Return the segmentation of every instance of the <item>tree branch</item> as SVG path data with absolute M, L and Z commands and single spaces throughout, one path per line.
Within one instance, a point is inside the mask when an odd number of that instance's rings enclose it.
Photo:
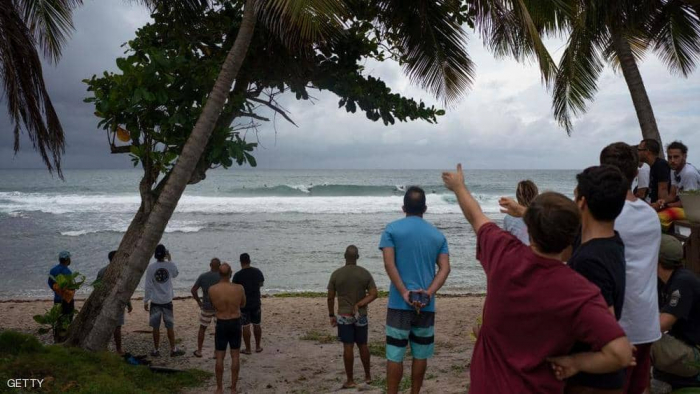
M 287 115 L 286 111 L 272 103 L 271 101 L 267 101 L 253 97 L 249 97 L 248 100 L 262 104 L 268 107 L 282 116 L 289 122 L 295 126 L 298 127 L 298 125 Z

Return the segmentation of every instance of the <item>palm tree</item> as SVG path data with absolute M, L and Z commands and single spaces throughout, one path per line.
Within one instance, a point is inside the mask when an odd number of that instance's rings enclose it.
M 2 0 L 0 4 L 0 74 L 2 78 L 7 108 L 13 126 L 15 154 L 20 149 L 20 134 L 24 129 L 50 172 L 56 171 L 61 176 L 60 160 L 64 149 L 64 133 L 45 86 L 40 58 L 36 47 L 43 49 L 44 55 L 52 62 L 57 62 L 61 55 L 61 50 L 72 28 L 72 10 L 82 4 L 81 0 L 30 1 L 26 0 Z
M 621 70 L 629 89 L 640 126 L 643 138 L 652 138 L 662 143 L 651 104 L 638 68 L 637 63 L 649 48 L 656 52 L 672 73 L 687 76 L 694 70 L 697 58 L 700 53 L 700 5 L 678 0 L 618 1 L 596 0 L 576 0 L 572 4 L 571 12 L 560 29 L 569 31 L 569 37 L 560 62 L 554 85 L 553 96 L 553 106 L 556 119 L 570 133 L 572 129 L 571 117 L 584 113 L 588 101 L 592 100 L 597 88 L 597 81 L 606 61 Z

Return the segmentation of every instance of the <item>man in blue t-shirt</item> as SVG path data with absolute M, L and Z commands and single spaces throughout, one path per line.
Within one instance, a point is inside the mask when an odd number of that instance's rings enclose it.
M 57 282 L 52 278 L 56 278 L 60 275 L 71 275 L 72 273 L 68 267 L 71 263 L 71 254 L 67 251 L 63 251 L 59 253 L 59 263 L 50 270 L 49 277 L 47 282 L 49 287 L 54 291 L 54 305 L 58 304 L 61 305 L 61 315 L 60 319 L 71 322 L 73 318 L 74 306 L 74 300 L 68 302 L 62 298 L 60 294 L 53 289 L 53 285 Z M 67 331 L 63 329 L 59 327 L 53 330 L 54 342 L 59 343 L 65 341 L 67 335 Z
M 436 228 L 422 218 L 427 208 L 425 193 L 420 187 L 412 186 L 405 193 L 403 210 L 407 217 L 388 224 L 382 235 L 379 247 L 382 251 L 386 271 L 391 281 L 386 324 L 387 393 L 397 393 L 403 374 L 403 360 L 409 341 L 413 355 L 412 374 L 412 392 L 419 392 L 427 366 L 427 359 L 432 357 L 434 350 L 434 336 L 435 294 L 444 284 L 450 271 L 448 246 L 445 236 Z

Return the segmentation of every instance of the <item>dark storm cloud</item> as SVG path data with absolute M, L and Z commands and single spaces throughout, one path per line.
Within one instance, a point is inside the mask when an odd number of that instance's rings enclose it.
M 295 101 L 292 97 L 282 99 L 299 128 L 278 119 L 276 127 L 266 123 L 258 132 L 261 148 L 255 153 L 262 168 L 449 168 L 460 160 L 468 168 L 581 168 L 595 163 L 601 148 L 613 141 L 639 142 L 641 135 L 629 94 L 622 76 L 606 69 L 599 82 L 599 91 L 587 114 L 576 122 L 574 133 L 569 137 L 554 121 L 551 111 L 551 98 L 541 85 L 538 69 L 505 59 L 496 60 L 482 46 L 479 40 L 471 37 L 469 51 L 477 66 L 477 75 L 472 91 L 434 125 L 423 122 L 401 123 L 389 127 L 367 120 L 362 113 L 350 114 L 337 107 L 337 97 L 326 92 L 316 92 L 317 103 Z M 106 70 L 116 70 L 114 59 L 123 53 L 122 43 L 133 37 L 134 31 L 148 20 L 148 12 L 141 7 L 129 5 L 119 0 L 101 0 L 88 3 L 76 13 L 76 31 L 57 67 L 47 66 L 45 73 L 52 98 L 66 131 L 67 151 L 64 157 L 64 168 L 128 168 L 131 164 L 125 155 L 109 155 L 104 131 L 97 130 L 92 106 L 82 102 L 87 93 L 81 80 Z M 650 53 L 640 67 L 665 143 L 682 138 L 690 148 L 690 161 L 700 163 L 700 135 L 697 131 L 700 118 L 700 73 L 686 79 L 670 76 L 666 68 Z M 6 114 L 0 109 L 0 168 L 42 167 L 38 156 L 31 151 L 29 142 L 24 139 L 21 153 L 13 158 Z M 396 64 L 367 62 L 367 74 L 382 77 L 394 91 L 435 104 L 435 100 L 409 83 Z M 547 42 L 556 57 L 561 55 L 561 42 Z

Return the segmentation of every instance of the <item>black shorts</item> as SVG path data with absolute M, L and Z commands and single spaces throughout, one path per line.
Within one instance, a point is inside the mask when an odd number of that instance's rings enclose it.
M 261 306 L 251 308 L 241 308 L 241 325 L 246 326 L 250 324 L 259 325 L 261 324 Z
M 338 337 L 343 344 L 356 344 L 360 345 L 367 344 L 368 340 L 368 320 L 366 316 L 362 317 L 360 321 L 352 317 L 337 316 Z
M 241 321 L 240 317 L 235 319 L 231 319 L 225 320 L 217 318 L 215 334 L 215 351 L 226 351 L 228 345 L 232 350 L 236 350 L 240 349 L 241 343 Z

